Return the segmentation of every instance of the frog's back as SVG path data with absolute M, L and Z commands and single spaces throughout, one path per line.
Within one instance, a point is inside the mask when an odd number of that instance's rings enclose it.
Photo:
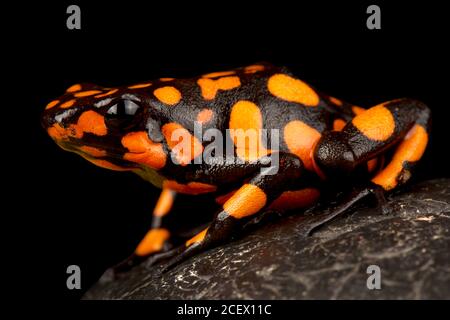
M 217 129 L 227 136 L 227 129 L 254 129 L 258 130 L 265 129 L 261 138 L 265 148 L 273 148 L 271 136 L 274 128 L 280 136 L 278 150 L 294 153 L 306 162 L 306 167 L 310 167 L 309 152 L 313 145 L 320 137 L 321 132 L 330 127 L 330 120 L 328 116 L 329 103 L 328 98 L 323 96 L 310 86 L 293 75 L 285 68 L 276 67 L 266 63 L 261 63 L 229 71 L 209 73 L 195 78 L 164 80 L 154 84 L 151 104 L 167 117 L 164 121 L 178 124 L 194 133 L 195 123 L 200 123 L 203 131 L 212 128 Z M 175 102 L 172 107 L 166 108 L 171 101 Z

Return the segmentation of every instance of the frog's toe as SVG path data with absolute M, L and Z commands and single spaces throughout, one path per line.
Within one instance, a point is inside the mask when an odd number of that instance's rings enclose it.
M 165 273 L 169 271 L 187 259 L 199 253 L 204 250 L 202 243 L 193 243 L 193 244 L 187 247 L 183 245 L 173 250 L 172 250 L 171 254 L 172 258 L 166 263 L 165 263 L 160 271 L 161 273 Z
M 400 209 L 399 204 L 387 201 L 386 192 L 381 186 L 371 183 L 368 189 L 370 193 L 374 196 L 375 200 L 375 204 L 379 211 L 381 215 L 387 215 L 395 212 L 399 210 Z
M 149 268 L 156 265 L 162 261 L 169 259 L 175 256 L 181 252 L 180 248 L 178 247 L 173 249 L 172 249 L 162 252 L 155 253 L 148 257 L 144 263 L 145 267 Z
M 381 214 L 386 215 L 388 215 L 400 212 L 402 211 L 404 207 L 404 203 L 400 201 L 391 201 L 380 206 L 380 208 Z

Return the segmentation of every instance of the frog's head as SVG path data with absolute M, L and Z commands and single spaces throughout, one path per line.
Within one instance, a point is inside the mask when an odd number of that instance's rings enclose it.
M 77 153 L 91 162 L 99 166 L 114 170 L 134 170 L 140 168 L 160 169 L 165 165 L 166 157 L 161 141 L 150 140 L 149 133 L 152 129 L 148 127 L 154 124 L 148 108 L 149 102 L 145 100 L 142 92 L 145 88 L 145 84 L 132 88 L 103 88 L 93 85 L 81 85 L 77 84 L 69 88 L 64 95 L 48 104 L 43 113 L 41 121 L 43 126 L 50 136 L 59 146 L 65 150 Z

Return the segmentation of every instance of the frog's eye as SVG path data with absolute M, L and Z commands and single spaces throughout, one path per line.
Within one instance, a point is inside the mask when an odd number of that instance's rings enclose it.
M 117 103 L 109 107 L 106 113 L 105 118 L 106 123 L 108 127 L 122 129 L 129 127 L 134 124 L 133 118 L 134 120 L 136 114 L 139 109 L 139 105 L 134 102 L 130 100 L 119 100 Z

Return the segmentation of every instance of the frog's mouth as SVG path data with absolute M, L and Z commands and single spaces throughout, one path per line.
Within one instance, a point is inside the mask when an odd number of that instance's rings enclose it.
M 66 151 L 75 153 L 79 155 L 88 161 L 100 167 L 118 171 L 126 171 L 138 169 L 140 168 L 133 163 L 125 160 L 119 155 L 120 154 L 110 150 L 102 149 L 96 147 L 83 144 L 76 141 L 60 140 L 56 141 L 59 146 Z

